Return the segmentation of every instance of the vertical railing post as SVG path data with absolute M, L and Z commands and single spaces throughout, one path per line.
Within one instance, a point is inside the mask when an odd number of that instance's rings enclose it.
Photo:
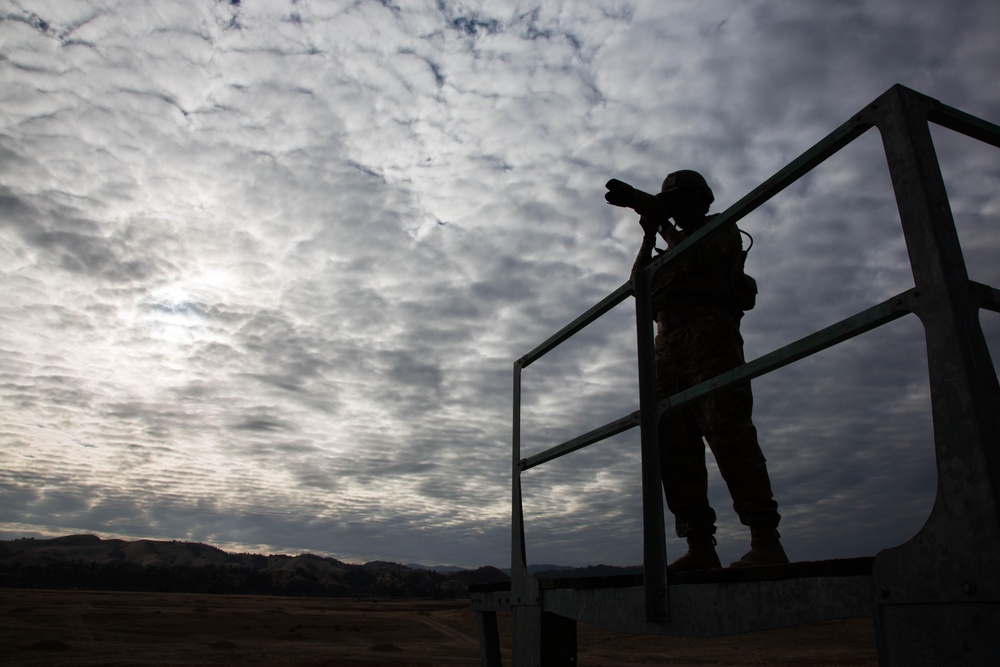
M 653 315 L 651 295 L 652 271 L 638 270 L 633 277 L 633 290 L 635 295 L 640 416 L 641 469 L 643 509 L 643 539 L 645 606 L 647 619 L 656 622 L 669 621 L 663 498 L 659 457 L 657 400 L 655 382 Z
M 512 523 L 511 558 L 511 605 L 513 617 L 513 637 L 512 656 L 514 667 L 538 667 L 541 662 L 542 640 L 542 618 L 537 579 L 529 575 L 527 566 L 521 485 L 521 436 L 520 432 L 521 402 L 521 373 L 526 359 L 522 358 L 514 363 L 513 392 L 512 475 Z
M 526 553 L 524 541 L 523 510 L 521 494 L 521 453 L 521 375 L 524 358 L 514 362 L 513 375 L 512 463 L 512 520 L 511 557 L 512 585 L 526 573 Z
M 873 575 L 880 665 L 992 664 L 1000 655 L 1000 569 L 996 568 L 1000 555 L 1000 389 L 979 320 L 979 305 L 973 296 L 951 210 L 927 121 L 938 102 L 896 85 L 867 109 L 881 133 L 915 283 L 914 311 L 925 327 L 938 480 L 936 500 L 926 524 L 909 542 L 877 554 Z

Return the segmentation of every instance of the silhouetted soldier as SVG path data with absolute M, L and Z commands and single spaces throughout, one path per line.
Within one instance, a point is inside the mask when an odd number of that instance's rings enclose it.
M 707 474 L 703 436 L 707 441 L 730 492 L 734 508 L 742 523 L 751 528 L 751 550 L 731 567 L 788 563 L 777 529 L 780 518 L 773 496 L 765 461 L 752 420 L 752 394 L 749 382 L 664 414 L 659 424 L 661 476 L 669 509 L 675 516 L 677 535 L 687 539 L 688 552 L 667 567 L 674 572 L 722 567 L 715 549 L 716 515 L 708 501 Z M 735 224 L 726 224 L 656 273 L 651 288 L 657 327 L 655 346 L 656 389 L 658 401 L 744 363 L 743 342 L 738 326 L 744 311 L 753 308 L 757 284 L 742 271 L 745 259 L 740 232 Z M 715 197 L 703 177 L 695 171 L 683 170 L 669 174 L 655 198 L 614 179 L 608 185 L 607 201 L 613 204 L 638 210 L 644 238 L 633 268 L 633 274 L 651 261 L 658 232 L 672 249 L 713 217 L 706 215 Z

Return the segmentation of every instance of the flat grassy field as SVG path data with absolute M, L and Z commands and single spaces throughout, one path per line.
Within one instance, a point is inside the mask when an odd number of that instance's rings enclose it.
M 154 666 L 436 667 L 480 665 L 475 617 L 465 601 L 384 600 L 46 590 L 0 589 L 0 666 Z M 872 620 L 865 617 L 720 638 L 700 639 L 622 635 L 582 625 L 578 628 L 579 664 L 584 667 L 611 667 L 627 665 L 877 666 Z M 510 665 L 510 614 L 498 614 L 505 667 Z

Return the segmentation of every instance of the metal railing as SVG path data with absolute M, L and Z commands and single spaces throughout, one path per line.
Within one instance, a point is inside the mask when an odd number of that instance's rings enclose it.
M 1000 391 L 978 319 L 969 316 L 982 308 L 1000 312 L 1000 290 L 969 280 L 928 126 L 929 121 L 1000 148 L 1000 127 L 897 85 L 677 246 L 647 265 L 636 276 L 514 363 L 512 469 L 512 603 L 538 604 L 538 584 L 527 572 L 521 485 L 521 473 L 640 425 L 641 436 L 645 607 L 647 620 L 667 622 L 669 606 L 662 490 L 660 481 L 657 424 L 664 411 L 673 410 L 737 384 L 744 383 L 914 312 L 922 321 L 927 339 L 939 482 L 938 503 L 973 503 L 979 519 L 988 522 L 993 545 L 1000 530 L 1000 494 L 995 490 L 1000 478 L 1000 455 L 994 449 L 1000 438 Z M 823 329 L 657 403 L 654 376 L 652 282 L 656 270 L 672 262 L 724 224 L 736 223 L 874 126 L 881 133 L 916 286 Z M 524 459 L 521 455 L 521 374 L 524 369 L 630 297 L 635 297 L 640 410 Z M 982 463 L 971 492 L 951 477 L 941 478 L 942 471 L 968 470 L 971 462 Z M 906 581 L 909 586 L 927 574 L 920 566 L 898 568 L 897 572 L 883 574 L 887 581 Z M 989 585 L 992 592 L 999 587 L 995 575 Z

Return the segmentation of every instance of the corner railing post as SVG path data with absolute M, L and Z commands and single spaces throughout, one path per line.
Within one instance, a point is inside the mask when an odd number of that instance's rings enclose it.
M 940 103 L 897 85 L 868 108 L 881 133 L 915 283 L 914 309 L 925 328 L 938 479 L 937 496 L 926 525 L 906 544 L 879 552 L 874 563 L 873 582 L 878 605 L 876 617 L 880 662 L 885 665 L 994 664 L 1000 650 L 996 629 L 1000 627 L 1000 571 L 996 566 L 1000 548 L 1000 389 L 979 319 L 979 301 L 974 298 L 927 120 Z

